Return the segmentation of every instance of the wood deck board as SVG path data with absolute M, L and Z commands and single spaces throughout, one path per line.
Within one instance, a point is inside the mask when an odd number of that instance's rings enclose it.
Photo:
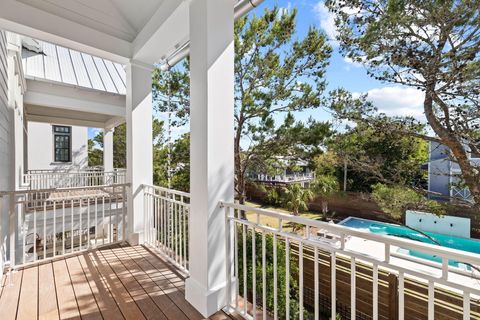
M 184 278 L 157 256 L 142 246 L 112 246 L 112 247 L 89 251 L 50 262 L 35 265 L 13 272 L 12 285 L 8 285 L 10 280 L 5 277 L 0 291 L 1 320 L 18 319 L 126 319 L 195 320 L 204 318 L 185 300 L 184 289 Z M 209 318 L 217 320 L 232 319 L 221 311 Z
M 20 292 L 20 290 L 22 283 L 23 270 L 16 272 L 12 272 L 11 277 L 12 277 L 10 285 L 10 279 L 5 280 L 5 284 L 0 301 L 0 309 L 2 312 L 2 320 L 8 320 L 16 318 L 18 304 Z
M 41 293 L 38 298 L 38 316 L 39 320 L 48 319 L 58 319 L 59 317 L 56 291 L 55 284 L 55 280 L 53 271 L 53 267 L 51 263 L 47 263 L 39 266 L 39 288 L 41 288 Z
M 84 272 L 93 294 L 94 295 L 101 313 L 105 319 L 124 319 L 123 315 L 113 297 L 103 276 L 99 274 L 93 262 L 88 259 L 88 253 L 83 255 L 79 255 L 78 258 Z
M 67 259 L 66 260 L 75 295 L 82 319 L 87 320 L 93 320 L 102 319 L 102 317 L 96 301 L 84 273 L 77 256 L 74 256 Z
M 136 280 L 130 273 L 130 272 L 115 255 L 111 250 L 102 250 L 101 253 L 103 254 L 104 258 L 109 264 L 132 297 L 142 311 L 144 315 L 147 319 L 166 319 L 163 313 L 158 307 L 155 303 Z M 120 249 L 114 249 L 117 250 L 122 250 Z
M 23 319 L 28 320 L 37 318 L 38 305 L 38 267 L 31 267 L 33 268 L 28 268 L 23 271 L 23 276 L 22 283 L 31 284 L 31 285 L 22 286 L 20 292 L 20 296 L 18 304 L 17 319 Z

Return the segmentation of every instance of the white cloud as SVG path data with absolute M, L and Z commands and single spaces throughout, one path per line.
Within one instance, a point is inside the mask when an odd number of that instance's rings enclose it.
M 424 93 L 421 91 L 414 88 L 396 86 L 394 87 L 385 87 L 372 89 L 367 91 L 368 96 L 367 99 L 373 103 L 377 107 L 379 111 L 389 116 L 410 116 L 422 121 L 425 121 L 423 110 Z
M 314 11 L 318 18 L 320 23 L 320 26 L 324 31 L 331 42 L 332 46 L 338 46 L 338 43 L 336 39 L 338 34 L 335 24 L 335 15 L 329 11 L 327 7 L 325 6 L 324 1 L 320 1 L 314 6 Z

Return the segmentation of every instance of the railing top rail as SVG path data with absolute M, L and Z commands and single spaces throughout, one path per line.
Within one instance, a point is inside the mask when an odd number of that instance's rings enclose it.
M 8 195 L 17 194 L 26 194 L 43 192 L 47 193 L 48 192 L 60 192 L 64 191 L 87 190 L 91 190 L 109 188 L 125 187 L 129 187 L 131 183 L 123 183 L 119 184 L 113 184 L 105 185 L 89 186 L 69 187 L 41 189 L 22 190 L 10 191 L 0 191 L 0 197 Z
M 92 175 L 96 174 L 100 175 L 110 173 L 125 173 L 127 169 L 116 169 L 111 171 L 95 170 L 91 170 L 69 171 L 59 171 L 37 172 L 28 172 L 23 175 L 28 176 L 38 176 L 57 175 L 69 175 L 84 174 L 88 174 Z
M 477 254 L 431 244 L 419 242 L 414 240 L 398 238 L 391 236 L 365 232 L 343 226 L 310 219 L 267 210 L 233 203 L 220 202 L 221 205 L 235 209 L 253 212 L 257 214 L 272 217 L 284 221 L 288 221 L 305 225 L 311 227 L 315 227 L 334 232 L 343 236 L 354 236 L 368 240 L 385 243 L 403 248 L 415 250 L 449 259 L 454 259 L 466 263 L 470 263 L 474 265 L 480 265 L 480 254 Z
M 190 198 L 190 193 L 185 192 L 177 190 L 165 188 L 165 187 L 156 186 L 152 185 L 145 184 L 141 185 L 144 187 L 151 188 L 155 190 L 157 190 L 169 193 Z

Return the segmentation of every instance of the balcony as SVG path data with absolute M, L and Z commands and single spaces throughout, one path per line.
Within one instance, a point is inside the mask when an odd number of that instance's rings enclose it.
M 225 307 L 211 319 L 227 319 L 231 316 L 262 319 L 281 318 L 327 319 L 339 315 L 345 319 L 473 319 L 480 316 L 479 257 L 474 254 L 409 240 L 361 231 L 341 226 L 227 202 L 220 202 L 226 229 L 225 238 L 220 240 L 228 258 L 218 267 L 224 269 L 226 276 Z M 0 307 L 16 318 L 50 315 L 54 318 L 93 317 L 115 318 L 119 315 L 128 319 L 148 318 L 157 319 L 200 319 L 202 315 L 185 300 L 184 280 L 190 277 L 192 257 L 200 257 L 191 251 L 192 228 L 190 194 L 149 185 L 142 185 L 145 237 L 143 245 L 126 245 L 125 231 L 129 222 L 126 215 L 128 183 L 105 186 L 21 191 L 2 194 L 2 204 L 9 199 L 17 199 L 10 209 L 11 221 L 19 221 L 11 231 L 10 262 L 0 298 Z M 241 211 L 250 212 L 249 221 L 241 218 Z M 427 260 L 425 256 L 436 256 L 437 261 Z M 415 256 L 406 255 L 405 252 L 417 252 Z M 44 299 L 55 295 L 57 300 Z

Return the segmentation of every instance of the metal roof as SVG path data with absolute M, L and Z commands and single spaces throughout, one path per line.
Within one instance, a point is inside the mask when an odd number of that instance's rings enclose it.
M 37 80 L 45 80 L 112 93 L 126 95 L 126 74 L 124 66 L 118 63 L 57 45 L 37 40 L 35 40 L 42 50 L 38 52 L 34 51 L 24 46 L 22 54 L 24 72 L 26 78 Z

